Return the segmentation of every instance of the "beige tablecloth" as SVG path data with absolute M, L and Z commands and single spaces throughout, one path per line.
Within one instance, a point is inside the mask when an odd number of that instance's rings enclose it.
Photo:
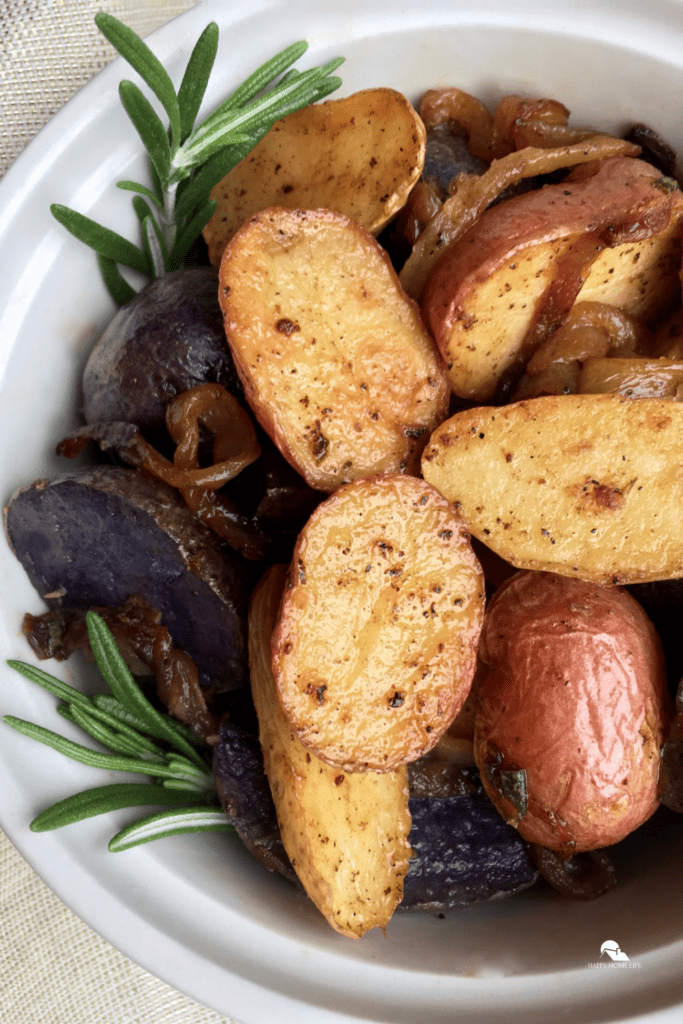
M 227 1024 L 227 1019 L 183 996 L 124 957 L 69 911 L 35 874 L 0 831 L 0 1024 Z M 116 54 L 94 26 L 93 15 L 99 10 L 107 10 L 144 35 L 193 5 L 195 0 L 0 0 L 0 178 L 50 116 Z

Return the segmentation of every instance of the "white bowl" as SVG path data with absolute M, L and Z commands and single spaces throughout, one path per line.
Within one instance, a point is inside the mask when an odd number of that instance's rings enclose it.
M 261 868 L 230 836 L 179 837 L 114 856 L 106 852 L 107 840 L 131 815 L 122 811 L 53 833 L 31 834 L 27 822 L 48 803 L 99 781 L 97 772 L 74 764 L 2 726 L 0 745 L 0 822 L 27 860 L 74 911 L 129 957 L 199 1001 L 247 1023 L 389 1021 L 398 1024 L 469 1022 L 543 1024 L 556 1017 L 569 1024 L 620 1020 L 677 1021 L 683 1019 L 683 920 L 680 892 L 683 819 L 662 832 L 629 840 L 618 855 L 620 886 L 594 903 L 574 903 L 537 891 L 443 915 L 397 913 L 384 934 L 376 930 L 355 943 L 330 931 L 311 903 Z M 572 111 L 573 123 L 617 130 L 641 120 L 680 146 L 683 72 L 683 6 L 676 0 L 620 0 L 599 7 L 589 0 L 501 0 L 483 5 L 454 0 L 407 5 L 370 0 L 354 3 L 252 1 L 227 5 L 221 0 L 208 0 L 157 32 L 151 43 L 177 83 L 193 41 L 211 18 L 222 27 L 219 59 L 206 104 L 207 111 L 264 58 L 295 39 L 305 37 L 312 43 L 301 67 L 344 54 L 344 94 L 366 86 L 392 85 L 416 101 L 425 88 L 454 83 L 490 101 L 509 91 L 560 98 Z M 116 85 L 132 72 L 120 60 L 103 72 L 61 111 L 22 155 L 0 185 L 0 436 L 4 439 L 0 485 L 5 501 L 16 486 L 65 468 L 53 454 L 54 442 L 77 421 L 80 371 L 92 346 L 113 312 L 89 249 L 72 240 L 49 215 L 49 203 L 62 202 L 132 235 L 135 224 L 128 195 L 113 188 L 115 179 L 145 174 L 140 145 L 119 104 Z M 19 628 L 24 611 L 43 608 L 5 544 L 0 545 L 0 653 L 5 657 L 31 658 Z M 4 667 L 0 672 L 0 711 L 57 728 L 53 700 Z M 625 970 L 596 969 L 602 944 L 615 939 L 630 958 Z

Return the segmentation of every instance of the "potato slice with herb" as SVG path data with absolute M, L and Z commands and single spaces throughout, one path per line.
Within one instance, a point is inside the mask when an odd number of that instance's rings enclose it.
M 334 929 L 346 936 L 357 938 L 373 927 L 385 927 L 403 895 L 403 880 L 407 872 L 411 850 L 408 840 L 411 823 L 407 771 L 405 767 L 390 773 L 346 774 L 323 763 L 300 743 L 279 704 L 272 672 L 270 641 L 285 580 L 284 567 L 271 567 L 255 590 L 251 601 L 249 649 L 252 692 L 257 712 L 265 767 L 277 812 L 282 841 L 293 866 L 306 891 Z
M 683 405 L 667 399 L 631 399 L 609 394 L 546 396 L 499 408 L 481 407 L 458 413 L 435 430 L 423 457 L 423 476 L 456 506 L 472 533 L 508 562 L 519 568 L 545 570 L 602 584 L 620 584 L 683 577 L 683 532 L 680 524 L 683 505 Z
M 484 610 L 484 577 L 460 517 L 436 490 L 420 479 L 391 474 L 363 480 L 342 487 L 316 509 L 298 538 L 273 640 L 273 668 L 282 707 L 301 741 L 327 763 L 350 772 L 391 771 L 434 748 L 466 700 L 475 670 L 477 646 Z
M 667 311 L 680 294 L 681 235 L 683 231 L 683 196 L 673 181 L 645 162 L 624 156 L 581 167 L 561 184 L 545 186 L 489 208 L 442 256 L 428 280 L 423 303 L 424 316 L 447 363 L 449 379 L 456 395 L 479 402 L 491 401 L 507 375 L 517 376 L 540 343 L 564 320 L 575 301 L 596 301 L 613 305 L 648 322 Z
M 219 295 L 228 341 L 249 403 L 261 423 L 285 457 L 315 490 L 331 491 L 346 481 L 380 472 L 418 472 L 421 452 L 432 429 L 446 416 L 449 391 L 441 358 L 423 325 L 416 305 L 405 296 L 386 253 L 364 229 L 343 215 L 324 210 L 309 211 L 272 208 L 249 219 L 226 249 L 219 273 Z
M 291 208 L 327 208 L 346 214 L 375 235 L 399 212 L 421 174 L 425 157 L 426 134 L 423 123 L 404 95 L 388 87 L 360 91 L 348 97 L 312 105 L 281 118 L 258 144 L 210 193 L 219 205 L 204 230 L 211 262 L 218 267 L 224 248 L 245 220 L 260 210 L 274 205 Z

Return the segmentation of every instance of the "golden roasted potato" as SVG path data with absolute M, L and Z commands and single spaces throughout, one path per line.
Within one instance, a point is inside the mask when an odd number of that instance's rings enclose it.
M 561 184 L 546 186 L 490 208 L 438 261 L 426 286 L 422 312 L 445 359 L 452 388 L 461 397 L 481 402 L 492 400 L 505 374 L 522 367 L 536 348 L 565 317 L 576 300 L 610 304 L 647 321 L 666 311 L 680 292 L 681 235 L 683 231 L 683 195 L 653 167 L 643 161 L 623 156 L 580 168 Z
M 520 568 L 540 569 L 608 585 L 683 577 L 683 532 L 680 526 L 683 495 L 681 456 L 683 449 L 683 405 L 664 399 L 631 400 L 615 395 L 568 395 L 539 397 L 500 408 L 480 407 L 456 414 L 435 431 L 423 456 L 423 477 L 453 503 L 473 534 L 507 561 Z
M 408 839 L 411 823 L 408 807 L 408 780 L 405 766 L 392 773 L 351 775 L 326 765 L 300 743 L 280 707 L 272 674 L 270 640 L 285 579 L 285 568 L 276 566 L 267 571 L 253 594 L 250 609 L 249 653 L 252 691 L 257 712 L 265 767 L 277 812 L 283 845 L 305 890 L 334 929 L 347 936 L 357 938 L 373 927 L 385 927 L 401 899 L 411 851 Z
M 255 215 L 240 230 L 226 250 L 220 268 L 219 296 L 228 341 L 249 402 L 260 422 L 286 458 L 313 488 L 330 492 L 346 481 L 380 472 L 418 472 L 421 453 L 430 431 L 446 416 L 449 390 L 440 356 L 423 325 L 416 305 L 404 295 L 387 255 L 371 235 L 344 215 L 325 210 L 307 211 L 274 208 Z
M 657 785 L 661 750 L 670 716 L 664 657 L 658 635 L 639 603 L 624 588 L 608 588 L 548 573 L 520 572 L 498 589 L 488 608 L 479 651 L 488 671 L 479 682 L 475 732 L 475 756 L 484 786 L 494 805 L 525 839 L 553 850 L 564 857 L 616 843 L 648 819 L 658 806 Z
M 417 478 L 390 474 L 357 481 L 341 488 L 316 509 L 298 538 L 273 640 L 273 669 L 282 706 L 300 741 L 325 762 L 348 772 L 391 771 L 431 750 L 446 731 L 466 699 L 475 670 L 477 645 L 484 611 L 484 580 L 461 519 L 435 489 Z
M 224 248 L 244 221 L 260 210 L 273 206 L 314 209 L 326 208 L 348 215 L 375 235 L 399 212 L 421 174 L 425 157 L 426 131 L 415 110 L 402 94 L 388 87 L 360 91 L 348 97 L 310 106 L 281 118 L 258 144 L 210 193 L 219 205 L 203 231 L 212 264 L 219 266 Z

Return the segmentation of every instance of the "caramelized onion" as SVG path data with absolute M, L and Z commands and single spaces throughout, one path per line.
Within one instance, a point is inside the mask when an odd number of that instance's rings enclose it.
M 613 864 L 608 854 L 603 850 L 596 850 L 578 854 L 565 860 L 557 853 L 536 844 L 530 844 L 529 852 L 532 860 L 543 878 L 554 888 L 563 895 L 574 899 L 587 900 L 597 898 L 616 885 L 616 877 Z
M 135 675 L 155 675 L 158 696 L 171 714 L 192 729 L 198 737 L 208 742 L 216 742 L 220 720 L 213 709 L 212 695 L 204 691 L 199 683 L 196 666 L 190 656 L 173 645 L 169 632 L 162 624 L 160 612 L 140 596 L 132 596 L 122 606 L 93 608 L 107 624 L 126 663 Z M 82 650 L 88 657 L 92 657 L 86 622 L 87 608 L 65 608 L 47 612 L 39 616 L 25 614 L 23 622 L 23 632 L 39 659 L 53 658 L 62 662 L 76 650 Z
M 511 152 L 528 147 L 550 149 L 580 143 L 597 134 L 593 129 L 570 128 L 568 124 L 569 111 L 561 102 L 551 99 L 528 100 L 514 94 L 502 98 L 497 105 L 494 116 L 491 158 L 499 159 Z
M 662 749 L 657 795 L 661 803 L 670 809 L 678 813 L 683 813 L 683 679 L 678 686 L 675 701 L 675 715 L 672 721 L 669 733 Z
M 491 161 L 493 119 L 489 111 L 479 99 L 457 88 L 453 87 L 428 90 L 422 98 L 419 110 L 420 116 L 428 131 L 442 125 L 448 124 L 456 126 L 463 131 L 467 139 L 469 150 L 473 155 Z
M 234 397 L 219 384 L 202 384 L 181 394 L 169 406 L 166 414 L 168 430 L 176 446 L 173 463 L 164 457 L 144 438 L 135 424 L 123 422 L 94 423 L 74 431 L 57 445 L 57 454 L 75 458 L 89 440 L 96 441 L 103 451 L 112 450 L 126 463 L 149 474 L 178 489 L 190 510 L 233 548 L 249 560 L 258 560 L 264 557 L 268 544 L 268 537 L 251 522 L 237 506 L 217 490 L 260 457 L 261 451 L 254 426 L 248 414 Z M 206 467 L 199 467 L 200 426 L 213 433 L 213 465 Z
M 666 398 L 676 401 L 683 401 L 683 361 L 679 360 L 636 358 L 593 358 L 586 361 L 581 370 L 579 381 L 579 392 L 588 394 L 607 393 L 620 394 L 630 399 L 649 398 Z
M 574 305 L 564 323 L 548 337 L 546 341 L 538 348 L 528 363 L 526 369 L 527 374 L 533 375 L 545 372 L 555 363 L 582 362 L 589 358 L 610 355 L 619 356 L 648 350 L 652 343 L 652 335 L 648 328 L 637 318 L 617 308 L 598 302 L 582 302 Z
M 552 149 L 528 147 L 493 162 L 488 171 L 481 175 L 458 175 L 456 191 L 429 223 L 418 239 L 400 274 L 401 283 L 408 295 L 420 302 L 430 271 L 447 247 L 457 241 L 504 189 L 526 178 L 581 164 L 618 156 L 638 156 L 640 149 L 632 144 L 604 135 L 593 135 L 585 141 Z

